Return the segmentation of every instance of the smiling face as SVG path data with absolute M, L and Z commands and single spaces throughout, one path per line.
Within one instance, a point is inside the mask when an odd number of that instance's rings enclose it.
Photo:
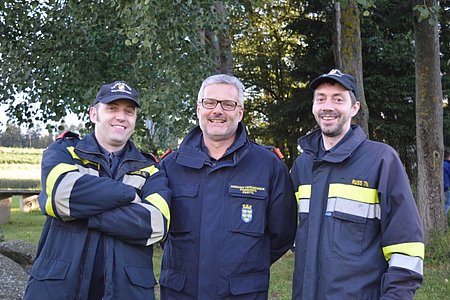
M 91 122 L 95 123 L 95 135 L 97 140 L 102 147 L 111 152 L 118 151 L 122 149 L 129 139 L 134 131 L 137 118 L 137 109 L 135 105 L 132 101 L 119 99 L 107 104 L 99 103 L 90 108 L 89 114 Z
M 197 114 L 199 121 L 200 128 L 202 129 L 204 138 L 206 145 L 209 142 L 224 142 L 230 146 L 233 142 L 235 137 L 238 124 L 242 119 L 243 115 L 243 109 L 241 106 L 237 106 L 235 110 L 231 111 L 224 111 L 220 103 L 214 109 L 208 109 L 204 108 L 201 103 L 197 103 Z M 218 83 L 216 84 L 211 84 L 206 86 L 204 90 L 203 98 L 206 98 L 218 100 L 232 100 L 237 102 L 241 105 L 243 104 L 238 102 L 238 91 L 236 87 L 232 85 L 223 83 Z
M 319 85 L 314 92 L 314 96 L 312 112 L 322 132 L 324 139 L 324 144 L 329 141 L 331 145 L 335 145 L 344 136 L 351 126 L 351 118 L 355 116 L 359 109 L 360 103 L 357 101 L 353 104 L 348 90 L 338 83 L 334 84 L 324 83 Z

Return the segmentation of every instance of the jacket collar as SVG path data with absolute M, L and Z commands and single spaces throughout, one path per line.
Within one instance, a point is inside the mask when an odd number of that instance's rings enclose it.
M 88 155 L 90 160 L 98 161 L 98 158 L 96 159 L 93 157 L 104 156 L 100 147 L 95 137 L 94 131 L 79 141 L 76 146 L 76 150 L 77 154 L 85 156 Z M 142 161 L 146 162 L 146 159 L 135 146 L 131 141 L 128 141 L 125 146 L 123 150 L 124 155 L 124 159 L 131 160 Z
M 179 148 L 176 160 L 178 164 L 198 169 L 202 168 L 205 163 L 210 160 L 209 155 L 202 150 L 203 133 L 199 126 L 195 126 L 185 137 Z M 244 125 L 240 122 L 238 125 L 236 138 L 232 145 L 227 150 L 224 156 L 233 155 L 232 165 L 236 163 L 247 153 L 246 149 L 250 147 Z
M 338 163 L 353 155 L 353 154 L 358 147 L 366 138 L 366 136 L 360 126 L 351 125 L 352 131 L 349 137 L 330 152 L 325 155 L 322 160 L 330 162 Z M 316 158 L 319 151 L 319 144 L 321 141 L 322 136 L 320 128 L 307 135 L 302 137 L 297 141 L 301 149 L 306 153 L 313 154 Z

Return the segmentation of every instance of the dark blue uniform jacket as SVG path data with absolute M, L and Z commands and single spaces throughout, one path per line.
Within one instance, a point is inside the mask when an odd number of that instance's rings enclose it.
M 412 299 L 423 278 L 423 267 L 424 249 L 422 225 L 404 168 L 395 150 L 386 144 L 368 140 L 360 127 L 353 127 L 342 142 L 320 157 L 321 131 L 317 130 L 299 140 L 299 144 L 303 152 L 294 164 L 291 173 L 299 206 L 299 224 L 296 238 L 295 259 L 295 268 L 293 282 L 293 299 L 314 300 L 352 299 L 356 300 L 403 299 Z
M 213 162 L 202 148 L 202 133 L 199 127 L 194 128 L 185 138 L 178 151 L 172 153 L 161 162 L 161 166 L 167 173 L 169 185 L 173 192 L 172 205 L 172 221 L 168 238 L 165 244 L 160 281 L 162 299 L 267 299 L 270 265 L 292 247 L 296 228 L 296 203 L 287 168 L 275 154 L 261 146 L 248 140 L 241 123 L 235 142 L 227 151 L 223 159 Z
M 84 139 L 68 138 L 60 139 L 51 144 L 44 153 L 42 163 L 42 191 L 38 198 L 41 210 L 47 216 L 38 249 L 37 257 L 32 270 L 24 299 L 87 299 L 93 272 L 104 274 L 104 299 L 154 299 L 155 278 L 153 273 L 152 244 L 158 242 L 166 236 L 170 220 L 169 205 L 171 194 L 167 186 L 167 179 L 155 161 L 139 152 L 131 142 L 127 143 L 123 156 L 115 176 L 111 174 L 107 160 L 101 151 L 93 135 L 88 135 Z M 102 270 L 94 270 L 96 255 L 100 250 L 104 259 Z M 132 203 L 136 193 L 141 197 L 142 203 Z

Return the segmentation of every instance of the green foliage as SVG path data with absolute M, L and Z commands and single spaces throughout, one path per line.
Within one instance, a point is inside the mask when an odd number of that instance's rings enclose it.
M 413 7 L 413 11 L 417 13 L 417 15 L 419 22 L 421 22 L 425 20 L 427 20 L 430 25 L 435 25 L 437 21 L 436 16 L 440 11 L 439 1 L 434 1 L 433 5 L 429 6 L 424 1 L 423 4 L 416 5 Z
M 443 112 L 444 138 L 444 145 L 450 148 L 450 107 L 449 103 L 450 91 L 450 47 L 442 46 L 441 48 L 440 46 L 441 56 L 442 88 L 443 90 L 443 98 L 446 102 L 444 106 Z M 441 45 L 450 45 L 450 10 L 448 9 L 450 6 L 450 0 L 442 0 L 444 1 L 439 1 L 441 6 L 440 21 L 440 41 Z
M 116 1 L 119 5 L 121 19 L 125 22 L 125 26 L 121 32 L 126 36 L 126 44 L 137 46 L 138 50 L 136 60 L 136 75 L 143 82 L 142 86 L 143 110 L 148 120 L 153 124 L 153 132 L 145 137 L 146 141 L 156 146 L 176 147 L 179 139 L 194 125 L 197 92 L 203 79 L 209 75 L 220 70 L 220 65 L 214 58 L 225 49 L 215 48 L 216 41 L 228 26 L 228 19 L 225 5 L 234 1 L 213 1 L 209 0 L 175 1 L 169 3 L 162 1 L 150 0 L 148 1 Z
M 39 125 L 34 128 L 28 129 L 26 133 L 23 133 L 20 127 L 10 123 L 8 123 L 4 132 L 0 132 L 0 146 L 7 147 L 17 147 L 40 148 L 45 148 L 53 141 L 53 137 L 49 134 L 42 134 L 41 129 Z
M 101 83 L 122 79 L 136 87 L 142 100 L 141 116 L 133 139 L 147 151 L 162 153 L 167 147 L 176 147 L 178 141 L 195 123 L 196 93 L 203 78 L 219 70 L 216 45 L 221 36 L 231 37 L 234 60 L 234 72 L 248 88 L 245 119 L 251 137 L 262 143 L 281 147 L 289 166 L 298 154 L 296 140 L 316 126 L 311 111 L 311 94 L 307 86 L 310 80 L 335 67 L 332 45 L 333 29 L 333 2 L 328 0 L 307 1 L 303 0 L 285 1 L 191 0 L 187 1 L 127 0 L 103 1 L 96 0 L 76 1 L 19 1 L 8 0 L 0 2 L 0 60 L 2 65 L 0 79 L 0 102 L 9 106 L 8 114 L 23 122 L 61 120 L 68 110 L 84 117 Z M 356 0 L 363 9 L 371 13 L 362 20 L 364 87 L 370 113 L 369 126 L 371 138 L 389 143 L 399 152 L 408 169 L 415 165 L 415 127 L 414 54 L 411 18 L 412 6 L 410 1 Z M 440 1 L 442 66 L 444 99 L 448 98 L 450 89 L 449 56 L 449 0 Z M 445 142 L 450 144 L 450 115 L 448 105 L 444 110 Z M 152 131 L 146 129 L 145 121 L 151 125 Z M 437 7 L 427 9 L 437 12 Z
M 127 81 L 139 91 L 142 105 L 141 120 L 138 124 L 138 131 L 146 136 L 135 139 L 151 150 L 176 146 L 179 138 L 190 128 L 195 117 L 195 97 L 202 79 L 219 69 L 215 60 L 219 56 L 213 44 L 216 38 L 222 36 L 228 24 L 226 10 L 219 7 L 236 1 L 223 1 L 201 0 L 164 2 L 155 0 L 127 1 L 72 0 L 66 1 L 19 1 L 7 0 L 0 3 L 1 38 L 0 43 L 0 60 L 2 64 L 0 80 L 0 103 L 9 105 L 8 116 L 31 125 L 38 121 L 60 121 L 68 111 L 84 116 L 101 84 L 119 79 Z M 154 131 L 151 135 L 144 129 L 144 120 L 150 120 L 155 124 Z M 53 125 L 49 125 L 49 130 L 56 131 Z
M 363 16 L 367 17 L 370 16 L 372 7 L 373 8 L 376 8 L 376 0 L 357 0 L 356 1 L 361 7 L 363 12 Z M 342 7 L 346 7 L 349 3 L 349 1 L 353 1 L 351 0 L 338 0 L 342 6 Z
M 293 95 L 297 84 L 291 74 L 295 65 L 294 58 L 298 42 L 301 36 L 287 27 L 292 20 L 300 16 L 300 10 L 290 6 L 288 1 L 278 1 L 277 3 L 267 4 L 259 6 L 249 2 L 245 7 L 233 10 L 233 32 L 235 39 L 233 50 L 236 68 L 235 73 L 248 88 L 248 96 L 245 103 L 245 111 L 244 120 L 251 138 L 261 143 L 280 147 L 288 160 L 288 166 L 292 163 L 291 159 L 296 157 L 297 153 L 296 142 L 298 130 L 297 115 L 299 105 Z M 278 22 L 273 22 L 274 18 Z
M 8 115 L 19 121 L 31 124 L 37 121 L 58 121 L 69 111 L 77 113 L 85 113 L 92 102 L 99 86 L 104 82 L 110 82 L 117 79 L 129 80 L 131 84 L 137 84 L 133 76 L 134 67 L 132 63 L 136 57 L 136 48 L 124 46 L 125 37 L 118 32 L 123 25 L 114 8 L 102 1 L 87 0 L 83 1 L 17 1 L 7 0 L 0 3 L 0 19 L 2 23 L 0 49 L 2 66 L 0 80 L 0 100 L 9 106 Z
M 378 2 L 377 8 L 372 10 L 371 18 L 362 18 L 362 26 L 364 77 L 364 87 L 366 99 L 370 114 L 369 125 L 370 134 L 372 139 L 387 143 L 395 148 L 399 153 L 411 179 L 415 178 L 415 172 L 413 168 L 416 164 L 415 142 L 415 71 L 413 62 L 414 58 L 413 31 L 410 16 L 411 3 L 399 0 L 394 1 L 384 0 Z
M 39 179 L 15 179 L 1 178 L 0 183 L 0 189 L 26 189 L 37 190 L 41 189 L 41 184 Z

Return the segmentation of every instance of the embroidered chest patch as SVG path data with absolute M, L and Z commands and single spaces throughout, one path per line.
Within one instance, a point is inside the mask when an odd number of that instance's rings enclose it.
M 248 204 L 242 204 L 241 213 L 241 218 L 243 222 L 248 223 L 252 221 L 253 213 L 252 205 Z

